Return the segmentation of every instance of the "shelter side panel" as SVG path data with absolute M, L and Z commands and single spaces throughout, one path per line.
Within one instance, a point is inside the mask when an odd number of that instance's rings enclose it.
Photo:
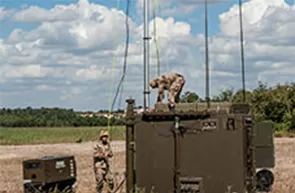
M 242 130 L 231 131 L 221 130 L 217 132 L 204 132 L 196 134 L 186 134 L 181 140 L 181 159 L 180 163 L 181 167 L 181 176 L 188 177 L 198 177 L 202 179 L 203 188 L 206 193 L 226 192 L 230 190 L 238 193 L 242 193 L 244 189 L 244 157 L 243 134 Z
M 160 122 L 155 123 L 149 122 L 143 122 L 136 125 L 135 129 L 136 133 L 136 176 L 137 186 L 140 188 L 144 188 L 146 192 L 150 192 L 153 188 L 153 192 L 164 193 L 173 192 L 173 154 L 173 135 L 171 131 L 171 127 L 173 126 L 173 122 Z
M 273 124 L 271 123 L 263 122 L 259 122 L 257 123 L 256 123 L 254 128 L 255 130 L 255 142 L 254 142 L 256 147 L 255 151 L 256 161 L 256 167 L 260 168 L 269 167 L 274 167 L 275 165 L 274 147 L 273 136 Z
M 222 129 L 215 130 L 217 131 L 186 132 L 180 140 L 180 177 L 193 177 L 202 178 L 202 183 L 206 193 L 226 192 L 230 188 L 238 193 L 243 193 L 245 178 L 244 148 L 243 129 L 230 130 Z M 161 193 L 168 193 L 173 192 L 174 148 L 174 139 L 171 130 L 173 126 L 173 122 L 140 122 L 136 127 L 136 170 L 137 186 L 144 188 L 149 192 L 154 187 L 154 192 Z M 199 127 L 192 122 L 181 122 L 185 125 L 188 124 L 192 127 Z

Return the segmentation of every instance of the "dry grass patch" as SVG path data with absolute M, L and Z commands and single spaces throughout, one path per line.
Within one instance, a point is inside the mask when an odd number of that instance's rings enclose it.
M 0 146 L 0 193 L 23 193 L 22 178 L 22 160 L 32 158 L 37 158 L 50 155 L 65 155 L 69 154 L 75 156 L 77 163 L 77 167 L 78 181 L 76 185 L 77 187 L 77 193 L 95 193 L 95 182 L 92 164 L 92 148 L 93 142 L 87 142 L 85 143 L 77 144 L 73 143 L 69 144 L 54 144 L 34 145 L 12 146 Z M 272 193 L 295 193 L 295 138 L 275 138 L 275 145 L 276 167 L 274 171 L 276 179 Z M 125 163 L 125 145 L 124 141 L 115 141 L 112 143 L 115 153 L 113 160 L 112 159 L 113 170 L 118 171 L 124 171 Z

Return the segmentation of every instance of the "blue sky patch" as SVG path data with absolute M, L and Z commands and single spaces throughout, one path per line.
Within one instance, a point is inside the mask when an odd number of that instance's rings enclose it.
M 26 8 L 30 6 L 37 6 L 46 9 L 51 9 L 58 4 L 68 5 L 69 4 L 75 4 L 79 2 L 78 0 L 52 0 L 48 1 L 32 0 L 21 0 L 15 1 L 9 0 L 5 0 L 0 2 L 0 6 L 6 9 L 20 10 Z M 194 12 L 184 15 L 180 13 L 176 13 L 176 15 L 172 15 L 176 21 L 181 21 L 186 22 L 190 24 L 192 29 L 192 33 L 204 33 L 204 4 L 198 4 L 198 6 Z M 219 20 L 218 15 L 228 10 L 236 1 L 229 1 L 231 2 L 226 2 L 211 4 L 208 5 L 209 31 L 209 35 L 214 35 L 219 32 Z M 1 24 L 0 38 L 7 38 L 14 28 L 20 28 L 26 30 L 31 30 L 37 26 L 36 24 L 26 23 L 17 23 L 6 19 L 7 20 L 2 21 Z M 108 7 L 117 8 L 117 0 L 111 0 L 107 1 L 103 0 L 90 0 L 87 2 L 92 3 L 101 4 Z M 130 15 L 134 20 L 138 20 L 137 10 L 136 5 L 137 1 L 131 0 L 130 3 L 131 6 L 130 11 Z M 126 1 L 119 0 L 120 9 L 125 12 L 126 6 Z M 164 18 L 171 17 L 169 16 L 165 16 L 161 11 L 156 15 Z M 177 4 L 173 4 L 169 7 L 173 8 Z M 152 17 L 152 13 L 150 13 L 150 20 Z M 287 1 L 291 4 L 291 0 Z M 150 4 L 153 2 L 151 0 Z M 142 18 L 142 15 L 139 17 Z

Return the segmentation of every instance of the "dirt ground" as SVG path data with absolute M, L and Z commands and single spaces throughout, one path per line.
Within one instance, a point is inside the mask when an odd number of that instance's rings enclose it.
M 40 145 L 7 146 L 0 146 L 0 193 L 19 193 L 23 192 L 23 188 L 22 184 L 23 180 L 22 175 L 22 160 L 27 159 L 53 155 L 66 155 L 70 154 L 75 156 L 77 163 L 77 167 L 78 181 L 76 185 L 77 187 L 77 193 L 95 193 L 95 183 L 94 174 L 92 170 L 92 152 L 93 142 L 86 142 L 88 143 L 74 144 L 62 144 Z M 275 138 L 275 144 L 276 152 L 275 150 L 276 162 L 275 174 L 276 180 L 272 193 L 295 193 L 295 138 Z M 125 145 L 124 141 L 114 141 L 112 144 L 115 155 L 112 161 L 114 171 L 123 172 L 125 165 Z

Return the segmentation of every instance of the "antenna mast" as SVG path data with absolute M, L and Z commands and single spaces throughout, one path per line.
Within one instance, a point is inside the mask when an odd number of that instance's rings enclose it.
M 144 111 L 146 111 L 149 107 L 150 100 L 149 99 L 150 90 L 149 89 L 149 40 L 151 39 L 149 36 L 148 21 L 149 15 L 148 10 L 149 12 L 149 0 L 144 0 L 144 38 L 143 36 L 144 44 Z
M 243 100 L 244 104 L 246 101 L 245 84 L 245 66 L 244 62 L 245 64 L 244 57 L 244 45 L 243 45 L 244 43 L 243 32 L 242 9 L 242 2 L 243 1 L 239 0 L 239 11 L 240 27 L 240 38 L 241 54 L 242 77 L 243 95 Z
M 208 44 L 208 12 L 207 8 L 208 4 L 207 0 L 205 0 L 205 46 L 206 52 L 205 50 L 206 54 L 206 76 L 205 74 L 206 78 L 206 96 L 207 108 L 210 108 L 210 104 L 209 89 L 209 61 Z

